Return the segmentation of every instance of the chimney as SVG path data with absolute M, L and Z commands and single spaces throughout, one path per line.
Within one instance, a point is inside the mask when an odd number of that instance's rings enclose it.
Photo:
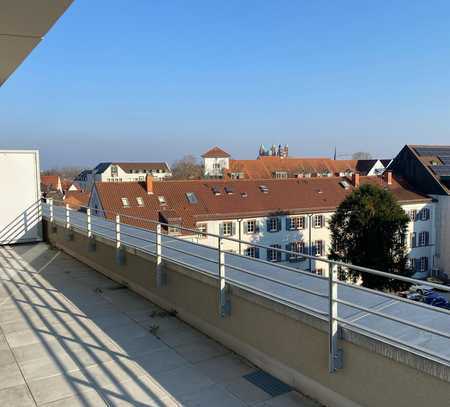
M 154 180 L 152 175 L 148 174 L 147 173 L 146 180 L 146 186 L 147 194 L 153 194 L 153 184 Z
M 360 185 L 360 174 L 356 172 L 355 171 L 352 175 L 352 183 L 355 188 L 358 188 Z
M 388 185 L 392 185 L 392 171 L 389 170 L 384 172 L 384 177 L 385 181 Z

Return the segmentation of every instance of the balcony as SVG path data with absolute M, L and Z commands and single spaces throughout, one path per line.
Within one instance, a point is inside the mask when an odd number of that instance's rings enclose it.
M 8 349 L 14 356 L 23 381 L 13 386 L 39 404 L 71 399 L 87 404 L 83 396 L 111 404 L 154 405 L 315 405 L 303 393 L 327 405 L 412 406 L 426 403 L 432 390 L 433 401 L 445 405 L 450 387 L 450 312 L 389 295 L 340 282 L 336 279 L 336 264 L 323 260 L 331 273 L 326 278 L 282 265 L 222 251 L 218 237 L 218 247 L 207 247 L 163 233 L 160 223 L 149 229 L 132 226 L 121 216 L 113 216 L 114 221 L 61 207 L 44 204 L 36 209 L 44 215 L 43 229 L 46 239 L 55 249 L 49 250 L 45 244 L 2 248 L 4 289 L 1 321 Z M 268 377 L 269 385 L 259 378 L 252 382 L 255 371 L 257 376 Z M 274 389 L 283 389 L 283 395 L 269 394 Z

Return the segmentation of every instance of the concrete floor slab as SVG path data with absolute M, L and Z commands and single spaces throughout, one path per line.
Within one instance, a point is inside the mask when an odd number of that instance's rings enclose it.
M 44 244 L 0 248 L 0 406 L 45 406 L 49 407 L 96 406 L 106 405 L 115 406 L 216 406 L 239 407 L 256 403 L 272 402 L 266 406 L 291 406 L 293 398 L 273 398 L 241 377 L 255 369 L 251 365 L 169 313 L 64 254 L 51 249 Z

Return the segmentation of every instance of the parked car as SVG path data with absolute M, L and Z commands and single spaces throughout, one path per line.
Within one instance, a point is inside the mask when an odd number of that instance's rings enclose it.
M 433 288 L 431 286 L 423 285 L 413 285 L 409 288 L 411 292 L 415 292 L 421 295 L 427 295 L 432 292 L 433 292 Z
M 409 292 L 406 296 L 406 298 L 415 301 L 420 301 L 423 296 L 420 294 L 416 292 Z

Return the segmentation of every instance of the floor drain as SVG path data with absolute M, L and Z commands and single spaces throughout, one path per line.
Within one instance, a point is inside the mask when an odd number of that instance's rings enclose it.
M 250 382 L 272 396 L 275 397 L 292 391 L 291 387 L 269 374 L 263 371 L 258 371 L 242 376 Z

